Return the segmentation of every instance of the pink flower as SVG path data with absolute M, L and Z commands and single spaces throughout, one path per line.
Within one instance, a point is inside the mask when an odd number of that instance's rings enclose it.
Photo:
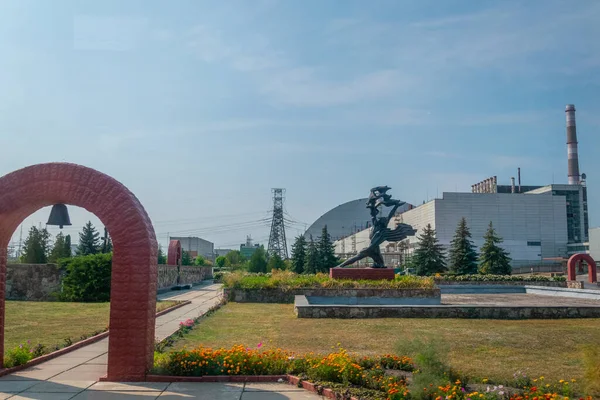
M 262 342 L 260 342 L 257 347 L 257 348 L 261 348 L 262 346 Z

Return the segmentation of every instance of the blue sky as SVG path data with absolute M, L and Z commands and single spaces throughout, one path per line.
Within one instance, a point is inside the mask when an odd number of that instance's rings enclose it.
M 69 161 L 93 167 L 120 180 L 140 198 L 155 223 L 159 240 L 166 244 L 167 232 L 197 234 L 223 246 L 234 246 L 250 234 L 259 239 L 267 238 L 269 227 L 260 221 L 271 207 L 271 187 L 287 188 L 286 210 L 297 221 L 309 224 L 333 206 L 367 195 L 372 186 L 388 184 L 394 196 L 416 205 L 445 191 L 470 191 L 470 185 L 495 174 L 505 185 L 521 166 L 523 184 L 567 183 L 564 104 L 576 104 L 581 171 L 588 174 L 591 226 L 600 226 L 598 160 L 600 117 L 600 3 L 596 1 L 440 1 L 362 0 L 148 1 L 55 1 L 0 0 L 0 175 L 31 164 L 53 161 Z M 91 217 L 81 210 L 72 210 L 73 234 Z M 25 221 L 25 228 L 46 220 L 49 212 L 43 209 Z M 287 235 L 296 236 L 304 225 L 296 224 Z

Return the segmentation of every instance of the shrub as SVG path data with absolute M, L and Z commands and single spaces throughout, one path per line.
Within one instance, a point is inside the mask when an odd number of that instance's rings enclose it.
M 33 349 L 27 344 L 22 344 L 11 350 L 8 350 L 4 356 L 4 367 L 9 368 L 25 364 L 34 358 Z
M 561 276 L 550 277 L 541 275 L 490 275 L 486 274 L 458 275 L 446 274 L 448 275 L 437 275 L 435 278 L 436 281 L 469 281 L 492 282 L 508 281 L 543 282 L 565 282 L 567 277 Z
M 371 288 L 394 289 L 430 289 L 434 287 L 434 282 L 433 278 L 412 276 L 404 276 L 396 275 L 395 280 L 383 280 L 379 281 L 369 280 L 346 280 L 332 279 L 326 274 L 321 273 L 310 275 L 301 274 L 303 275 L 296 274 L 290 271 L 274 271 L 273 273 L 259 274 L 254 274 L 242 272 L 235 272 L 224 275 L 222 279 L 225 287 L 235 289 L 272 289 L 291 290 L 301 288 Z
M 60 260 L 60 267 L 65 270 L 66 275 L 63 281 L 63 286 L 62 291 L 59 297 L 61 301 L 84 302 L 104 302 L 110 300 L 111 267 L 112 261 L 112 254 L 99 254 L 83 256 Z
M 429 399 L 431 388 L 436 388 L 445 387 L 448 383 L 458 378 L 447 362 L 449 354 L 449 349 L 445 344 L 440 341 L 429 338 L 425 340 L 418 339 L 408 342 L 400 342 L 397 346 L 397 351 L 413 356 L 418 366 L 418 371 L 415 371 L 412 382 L 409 386 L 412 398 L 421 399 Z

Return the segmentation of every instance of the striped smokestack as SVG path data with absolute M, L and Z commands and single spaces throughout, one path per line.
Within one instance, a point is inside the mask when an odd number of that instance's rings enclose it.
M 580 178 L 578 156 L 578 145 L 576 132 L 575 105 L 569 104 L 565 108 L 566 116 L 567 143 L 568 151 L 568 184 L 580 184 Z

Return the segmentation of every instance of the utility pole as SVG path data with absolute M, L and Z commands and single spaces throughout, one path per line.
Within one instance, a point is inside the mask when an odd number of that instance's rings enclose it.
M 283 207 L 285 193 L 285 189 L 279 188 L 272 189 L 273 197 L 273 215 L 268 247 L 268 254 L 271 255 L 277 254 L 284 260 L 288 258 L 288 254 L 285 231 Z

